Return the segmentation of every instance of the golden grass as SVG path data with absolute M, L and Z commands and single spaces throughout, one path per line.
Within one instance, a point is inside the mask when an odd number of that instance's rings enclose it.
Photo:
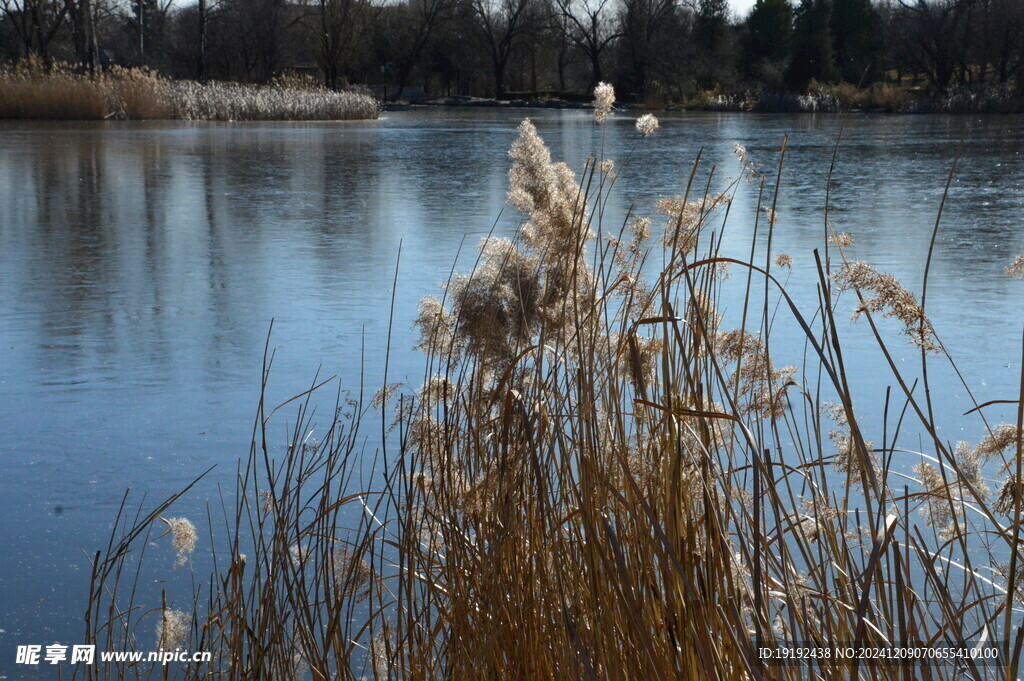
M 612 169 L 597 158 L 579 180 L 565 164 L 555 163 L 533 126 L 525 121 L 511 153 L 510 200 L 525 216 L 516 240 L 487 239 L 471 273 L 451 278 L 442 297 L 424 299 L 417 324 L 426 356 L 423 385 L 415 392 L 385 385 L 373 401 L 380 415 L 360 400 L 340 401 L 327 427 L 313 428 L 310 397 L 324 384 L 288 402 L 295 410 L 287 447 L 271 446 L 267 429 L 276 410 L 261 402 L 249 458 L 240 464 L 235 495 L 206 539 L 214 576 L 205 590 L 167 595 L 150 611 L 136 604 L 135 575 L 149 575 L 135 549 L 148 541 L 148 528 L 176 499 L 137 521 L 124 509 L 107 550 L 95 556 L 86 638 L 104 649 L 149 649 L 145 635 L 190 615 L 186 647 L 214 653 L 210 665 L 176 667 L 177 678 L 284 679 L 687 679 L 922 678 L 924 665 L 820 659 L 815 673 L 805 665 L 767 665 L 757 651 L 787 644 L 892 647 L 973 646 L 983 637 L 994 643 L 1006 664 L 1000 670 L 969 660 L 927 666 L 930 679 L 1009 677 L 1019 660 L 1021 484 L 1021 407 L 1015 423 L 993 428 L 977 446 L 944 443 L 926 375 L 916 384 L 893 359 L 875 317 L 892 313 L 919 347 L 921 362 L 952 361 L 925 315 L 925 302 L 890 278 L 841 276 L 844 295 L 832 279 L 852 263 L 830 238 L 812 253 L 787 255 L 784 269 L 771 270 L 772 252 L 756 263 L 719 252 L 731 194 L 746 180 L 763 189 L 770 183 L 744 155 L 742 175 L 720 194 L 695 191 L 696 165 L 683 195 L 662 202 L 661 270 L 647 277 L 651 219 L 636 216 L 609 233 L 599 210 L 614 182 Z M 850 392 L 835 315 L 856 309 L 879 343 L 895 386 L 884 402 L 885 424 L 862 424 Z M 780 370 L 771 355 L 778 307 L 803 333 L 809 362 Z M 790 300 L 780 279 L 798 265 L 818 272 L 821 307 L 804 313 Z M 739 328 L 725 328 L 716 307 L 727 284 L 746 292 Z M 775 225 L 774 198 L 766 203 L 754 239 L 770 243 Z M 149 667 L 108 666 L 104 678 L 143 678 Z M 982 482 L 994 470 L 1006 480 L 994 506 Z M 910 453 L 900 436 L 903 429 L 925 437 L 924 451 Z M 372 460 L 384 482 L 367 487 L 357 482 Z M 896 473 L 919 461 L 919 479 Z
M 370 95 L 356 92 L 333 92 L 291 79 L 281 79 L 268 87 L 223 83 L 202 84 L 188 81 L 168 81 L 145 69 L 115 68 L 90 76 L 59 65 L 45 72 L 30 63 L 0 71 L 0 118 L 88 120 L 140 120 L 163 119 L 207 120 L 340 120 L 377 118 L 380 106 Z
M 922 93 L 901 86 L 886 84 L 860 87 L 847 83 L 819 83 L 812 81 L 804 92 L 747 91 L 741 92 L 700 91 L 684 102 L 684 107 L 702 110 L 780 112 L 817 112 L 844 113 L 852 111 L 878 111 L 888 113 L 902 113 L 934 109 L 934 103 L 924 100 Z
M 0 117 L 7 118 L 74 119 L 104 119 L 109 113 L 107 93 L 95 83 L 86 80 L 57 77 L 48 80 L 20 79 L 4 76 L 0 83 Z

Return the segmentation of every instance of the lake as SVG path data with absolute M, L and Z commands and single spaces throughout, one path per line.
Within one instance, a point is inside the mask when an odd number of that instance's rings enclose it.
M 937 241 L 928 292 L 928 310 L 980 402 L 1017 396 L 1024 286 L 1003 271 L 1024 248 L 1024 117 L 851 116 L 720 114 L 666 114 L 657 135 L 640 140 L 630 115 L 620 114 L 599 128 L 581 111 L 426 109 L 388 113 L 379 121 L 335 124 L 47 123 L 0 122 L 0 464 L 2 468 L 0 579 L 0 675 L 12 671 L 16 643 L 80 643 L 91 554 L 104 546 L 125 488 L 154 505 L 215 464 L 218 468 L 181 502 L 180 513 L 198 519 L 218 484 L 231 486 L 235 460 L 246 455 L 259 391 L 262 353 L 272 319 L 275 356 L 269 401 L 280 402 L 308 388 L 315 375 L 341 377 L 342 386 L 358 393 L 362 356 L 368 393 L 380 386 L 396 263 L 398 275 L 389 379 L 419 385 L 423 371 L 411 327 L 417 301 L 444 280 L 464 239 L 461 269 L 468 270 L 476 243 L 490 231 L 511 236 L 519 220 L 504 204 L 509 148 L 521 117 L 531 116 L 556 157 L 581 170 L 589 154 L 603 148 L 620 173 L 606 220 L 615 225 L 629 207 L 650 214 L 656 198 L 682 193 L 698 152 L 717 189 L 740 172 L 732 147 L 739 142 L 773 176 L 784 135 L 789 135 L 773 248 L 795 259 L 787 287 L 800 302 L 815 306 L 817 277 L 811 250 L 821 244 L 826 177 L 840 131 L 831 213 L 836 229 L 857 235 L 851 252 L 920 291 L 927 249 L 946 178 L 962 139 L 962 152 Z M 846 357 L 858 393 L 879 401 L 892 379 L 880 367 L 866 323 L 850 324 Z M 978 421 L 960 417 L 971 405 L 961 385 L 936 362 L 934 390 L 948 440 L 980 438 Z M 724 251 L 746 258 L 758 189 L 744 184 L 732 207 Z M 776 364 L 799 363 L 803 344 L 776 332 Z M 918 353 L 903 339 L 893 341 L 897 361 L 913 366 Z M 988 409 L 992 423 L 1012 419 L 1012 407 Z M 861 427 L 872 430 L 870 411 Z

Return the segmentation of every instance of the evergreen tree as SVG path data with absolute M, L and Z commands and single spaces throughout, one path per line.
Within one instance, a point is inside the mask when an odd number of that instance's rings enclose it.
M 697 48 L 706 53 L 713 53 L 720 49 L 725 40 L 729 18 L 729 8 L 727 0 L 699 0 L 694 26 L 694 40 Z
M 793 13 L 789 0 L 757 0 L 747 20 L 742 53 L 742 66 L 746 75 L 765 81 L 771 85 L 777 84 L 778 76 L 773 74 L 780 74 L 789 61 L 793 29 Z
M 699 0 L 693 31 L 693 42 L 697 51 L 696 72 L 699 87 L 706 89 L 716 86 L 721 75 L 727 68 L 728 57 L 727 48 L 729 25 L 729 8 L 727 0 Z
M 878 16 L 870 0 L 833 0 L 831 27 L 835 51 L 835 58 L 840 77 L 850 83 L 867 85 L 877 80 L 881 72 L 878 55 L 881 51 Z
M 791 88 L 802 89 L 812 80 L 823 82 L 835 82 L 838 78 L 834 55 L 831 29 L 831 0 L 802 0 L 795 14 L 792 55 L 786 81 Z

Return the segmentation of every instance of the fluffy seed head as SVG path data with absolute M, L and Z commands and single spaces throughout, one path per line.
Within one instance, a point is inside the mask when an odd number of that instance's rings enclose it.
M 851 247 L 854 243 L 855 239 L 853 234 L 849 232 L 844 232 L 833 235 L 832 239 L 835 244 L 841 248 Z
M 526 256 L 508 239 L 491 238 L 482 243 L 479 265 L 471 275 L 460 275 L 453 279 L 451 297 L 458 319 L 457 336 L 471 354 L 490 364 L 501 364 L 511 359 L 533 333 L 540 320 L 540 302 L 541 288 L 537 260 Z
M 927 519 L 927 525 L 945 531 L 953 524 L 955 507 L 952 502 L 948 488 L 937 468 L 929 463 L 921 463 L 914 467 L 914 471 L 920 478 L 929 499 L 921 508 L 921 512 Z
M 339 595 L 361 601 L 368 599 L 372 594 L 372 588 L 376 582 L 374 570 L 362 555 L 358 555 L 347 547 L 333 551 L 330 568 L 332 573 L 333 581 Z
M 745 146 L 736 142 L 734 145 L 734 152 L 740 163 L 744 175 L 748 181 L 753 181 L 758 175 L 758 168 L 759 164 L 752 161 Z
M 660 126 L 658 119 L 652 114 L 648 113 L 638 118 L 635 125 L 638 132 L 645 137 L 649 136 L 658 130 Z
M 984 499 L 988 496 L 989 490 L 981 471 L 982 459 L 977 450 L 973 450 L 967 441 L 959 441 L 956 446 L 954 454 L 962 481 L 969 482 L 975 493 Z M 959 484 L 961 494 L 967 499 L 972 491 L 964 484 Z
M 995 512 L 1005 515 L 1015 514 L 1017 506 L 1024 497 L 1024 484 L 1015 476 L 1010 476 L 1004 483 L 1000 489 L 997 500 L 994 506 Z
M 293 566 L 297 570 L 301 570 L 310 556 L 310 549 L 306 546 L 298 544 L 293 544 L 289 549 L 289 558 Z
M 394 394 L 402 387 L 400 383 L 392 383 L 383 386 L 376 391 L 372 399 L 372 404 L 375 410 L 379 413 L 383 411 L 390 403 Z
M 456 321 L 453 314 L 445 308 L 441 300 L 435 296 L 428 296 L 421 299 L 418 308 L 418 314 L 414 324 L 420 335 L 419 340 L 416 347 L 444 361 L 458 353 L 459 343 L 455 331 Z
M 880 313 L 884 316 L 895 318 L 903 324 L 903 333 L 909 337 L 914 344 L 927 351 L 939 351 L 939 347 L 931 324 L 916 297 L 891 275 L 880 273 L 867 263 L 856 261 L 847 264 L 833 276 L 839 290 L 859 290 L 863 296 L 863 303 L 856 308 L 852 316 L 855 320 L 866 312 L 871 313 Z
M 171 651 L 183 647 L 188 637 L 191 620 L 191 616 L 183 611 L 175 610 L 164 610 L 156 628 L 157 649 L 163 651 Z
M 529 119 L 524 119 L 519 128 L 519 136 L 508 153 L 513 160 L 509 175 L 508 202 L 529 217 L 529 222 L 520 229 L 524 244 L 535 251 L 561 254 L 574 251 L 590 237 L 585 207 L 574 173 L 564 162 L 552 163 L 550 151 Z
M 734 153 L 742 164 L 745 166 L 749 163 L 749 156 L 747 150 L 745 146 L 739 143 L 734 143 Z
M 781 419 L 785 414 L 788 404 L 786 388 L 794 383 L 795 367 L 787 366 L 780 369 L 775 367 L 764 344 L 761 339 L 740 329 L 718 332 L 714 340 L 716 353 L 724 359 L 737 365 L 730 380 L 738 387 L 739 408 L 757 418 L 767 418 Z
M 979 443 L 975 451 L 976 456 L 983 461 L 987 461 L 996 456 L 1003 454 L 1008 449 L 1016 443 L 1017 435 L 1017 426 L 1014 424 L 999 424 L 993 428 Z
M 823 407 L 823 411 L 837 424 L 827 433 L 836 451 L 834 462 L 835 467 L 849 476 L 852 484 L 859 485 L 863 482 L 862 474 L 866 452 L 867 462 L 875 472 L 876 476 L 880 474 L 877 458 L 873 452 L 873 442 L 864 439 L 859 445 L 850 424 L 846 409 L 842 404 L 826 403 Z
M 729 204 L 730 196 L 724 192 L 717 195 L 710 195 L 700 200 L 687 200 L 682 196 L 659 199 L 656 203 L 657 211 L 667 217 L 663 242 L 666 247 L 675 249 L 683 255 L 689 254 L 697 244 L 698 232 L 713 212 Z
M 645 217 L 635 217 L 630 223 L 628 228 L 631 235 L 632 236 L 639 241 L 643 241 L 650 237 L 651 218 Z
M 603 123 L 612 113 L 612 108 L 615 101 L 615 94 L 614 87 L 608 83 L 601 82 L 597 84 L 594 90 L 594 118 L 597 123 Z
M 172 544 L 177 554 L 176 561 L 174 565 L 175 569 L 184 565 L 195 548 L 198 537 L 196 527 L 192 522 L 185 518 L 172 518 L 164 521 L 169 525 L 172 536 Z
M 844 513 L 830 503 L 826 497 L 821 496 L 810 498 L 802 501 L 804 522 L 802 524 L 809 539 L 817 541 L 829 532 L 835 532 L 839 530 L 839 520 Z

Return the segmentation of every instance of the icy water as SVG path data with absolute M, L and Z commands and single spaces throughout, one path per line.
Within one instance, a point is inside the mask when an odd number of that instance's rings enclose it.
M 615 225 L 629 205 L 648 214 L 655 199 L 682 192 L 698 152 L 717 189 L 740 170 L 731 150 L 738 141 L 773 174 L 784 135 L 789 135 L 774 247 L 796 261 L 787 287 L 800 302 L 816 304 L 813 248 L 821 244 L 826 177 L 841 128 L 831 212 L 837 230 L 856 233 L 854 255 L 898 276 L 919 292 L 927 249 L 947 174 L 961 139 L 964 143 L 934 255 L 927 302 L 936 326 L 980 400 L 1015 398 L 1019 376 L 1024 283 L 1007 278 L 1003 269 L 1024 247 L 1024 117 L 667 115 L 657 136 L 640 141 L 626 114 L 597 129 L 584 112 L 448 109 L 389 113 L 381 121 L 337 124 L 0 123 L 0 631 L 0 675 L 22 678 L 13 661 L 17 643 L 80 643 L 91 553 L 103 547 L 125 488 L 155 504 L 215 464 L 211 477 L 180 503 L 179 514 L 199 516 L 218 483 L 230 485 L 236 460 L 248 451 L 267 329 L 274 319 L 271 396 L 279 402 L 307 388 L 318 370 L 358 392 L 361 357 L 365 357 L 367 391 L 379 386 L 398 249 L 391 378 L 417 385 L 423 376 L 410 328 L 417 300 L 446 278 L 463 239 L 462 269 L 469 269 L 473 246 L 492 229 L 509 236 L 518 220 L 504 204 L 508 149 L 520 117 L 531 115 L 556 157 L 580 170 L 591 152 L 615 159 L 620 175 L 606 222 Z M 852 324 L 845 357 L 858 393 L 877 404 L 892 381 L 880 367 L 865 324 Z M 959 417 L 971 404 L 950 371 L 936 370 L 932 380 L 946 439 L 978 441 L 978 422 Z M 725 252 L 746 258 L 755 209 L 756 186 L 740 188 L 729 219 Z M 777 364 L 800 363 L 803 344 L 776 335 Z M 893 341 L 897 361 L 911 365 L 918 356 L 905 341 Z M 152 549 L 160 564 L 173 562 L 166 540 Z M 1010 408 L 990 408 L 992 422 L 1011 419 Z M 188 586 L 180 570 L 171 581 Z

